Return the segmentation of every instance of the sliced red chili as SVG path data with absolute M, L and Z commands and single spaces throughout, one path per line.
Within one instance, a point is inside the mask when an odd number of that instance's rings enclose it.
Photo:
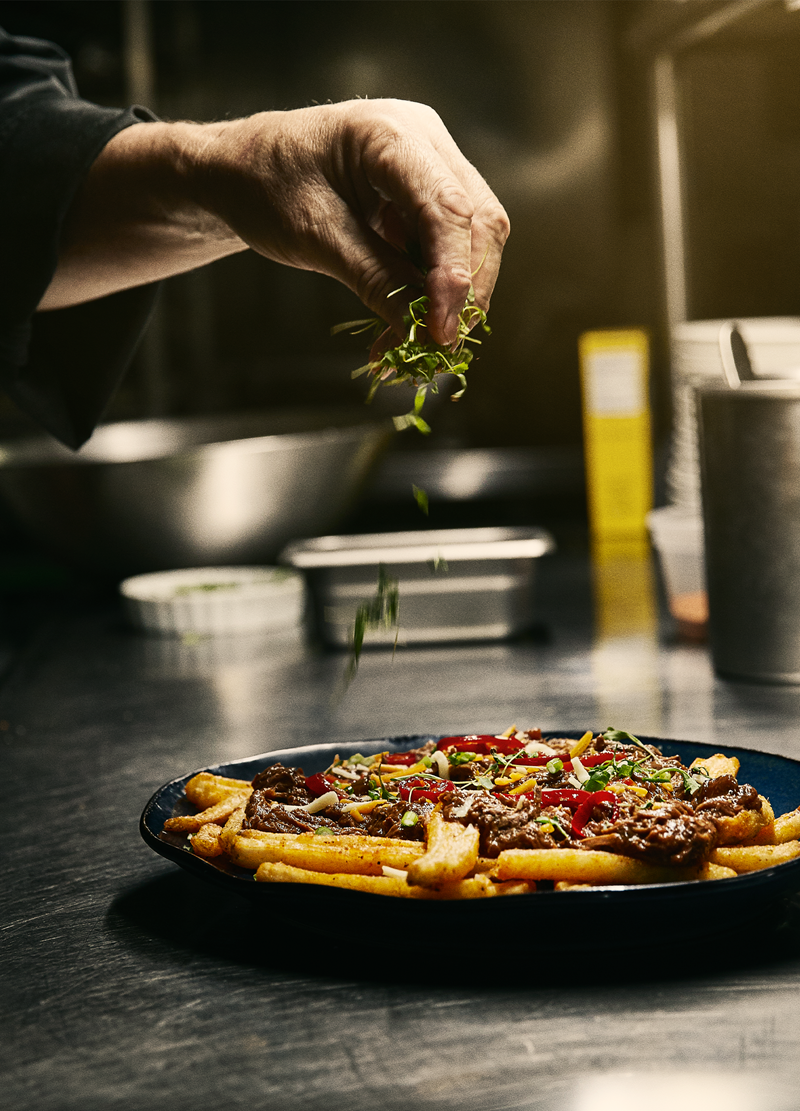
M 438 781 L 415 776 L 404 780 L 398 784 L 392 784 L 391 790 L 396 790 L 402 799 L 406 800 L 423 798 L 436 803 L 442 794 L 453 789 L 449 781 L 445 780 Z
M 319 797 L 328 792 L 336 789 L 332 778 L 321 773 L 317 773 L 306 777 L 305 782 L 306 786 L 315 796 Z
M 611 803 L 613 808 L 612 820 L 616 818 L 618 813 L 617 799 L 612 792 L 603 790 L 589 793 L 588 797 L 582 802 L 573 815 L 572 824 L 572 832 L 574 837 L 583 837 L 583 829 L 590 819 L 596 807 L 600 804 L 606 802 Z
M 521 741 L 515 737 L 499 737 L 492 735 L 471 735 L 446 737 L 438 742 L 437 748 L 443 751 L 450 749 L 458 751 L 468 751 L 480 754 L 488 754 L 492 751 L 507 755 L 520 751 L 529 740 L 541 740 L 541 733 L 539 729 L 527 731 L 527 740 Z
M 460 736 L 446 737 L 439 741 L 437 748 L 443 751 L 451 750 L 475 752 L 481 754 L 487 754 L 490 750 L 490 745 L 496 748 L 497 738 L 490 735 L 471 735 L 469 736 Z
M 419 755 L 413 752 L 400 752 L 398 753 L 388 753 L 383 755 L 383 762 L 389 765 L 411 766 L 419 762 Z

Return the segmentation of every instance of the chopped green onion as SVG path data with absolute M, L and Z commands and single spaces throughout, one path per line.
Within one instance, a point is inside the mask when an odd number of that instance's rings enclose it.
M 400 823 L 403 828 L 411 828 L 417 825 L 419 821 L 419 817 L 414 811 L 406 811 L 403 816 Z
M 554 775 L 563 772 L 564 768 L 563 761 L 559 758 L 553 758 L 544 766 L 549 774 Z

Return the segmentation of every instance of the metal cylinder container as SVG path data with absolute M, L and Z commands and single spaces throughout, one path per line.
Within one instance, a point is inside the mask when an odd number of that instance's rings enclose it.
M 800 386 L 776 381 L 744 382 L 739 388 L 711 387 L 698 391 L 698 407 L 706 566 L 709 601 L 709 635 L 714 668 L 721 676 L 773 683 L 800 684 Z

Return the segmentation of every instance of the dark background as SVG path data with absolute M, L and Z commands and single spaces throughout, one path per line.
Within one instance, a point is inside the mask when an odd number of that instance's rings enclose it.
M 359 96 L 412 98 L 432 104 L 508 209 L 513 229 L 491 311 L 492 337 L 485 343 L 463 402 L 442 407 L 427 447 L 540 447 L 581 444 L 577 336 L 586 328 L 645 326 L 653 336 L 656 431 L 662 441 L 669 422 L 668 355 L 663 314 L 649 76 L 653 53 L 689 21 L 727 6 L 702 0 L 214 0 L 38 2 L 0 2 L 0 23 L 10 31 L 51 38 L 71 52 L 81 92 L 100 103 L 123 105 L 142 87 L 126 65 L 133 14 L 149 22 L 153 67 L 149 104 L 165 118 L 215 119 Z M 679 58 L 680 108 L 686 151 L 691 318 L 799 313 L 798 262 L 800 208 L 800 13 L 775 0 Z M 325 277 L 285 269 L 247 253 L 166 284 L 161 318 L 108 415 L 112 418 L 211 411 L 269 405 L 340 402 L 362 396 L 348 372 L 363 361 L 362 340 L 329 336 L 332 324 L 363 314 L 355 296 Z

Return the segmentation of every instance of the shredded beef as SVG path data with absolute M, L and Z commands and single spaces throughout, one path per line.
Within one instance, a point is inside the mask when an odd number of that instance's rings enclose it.
M 260 792 L 264 798 L 279 802 L 300 805 L 305 805 L 315 797 L 312 792 L 308 790 L 302 768 L 290 768 L 278 763 L 265 769 L 256 775 L 252 782 L 254 793 Z
M 704 782 L 692 798 L 696 813 L 704 812 L 713 819 L 714 816 L 733 816 L 744 810 L 752 810 L 761 811 L 762 801 L 755 788 L 748 784 L 739 785 L 734 776 L 724 775 Z
M 703 862 L 715 848 L 717 840 L 717 828 L 711 818 L 695 813 L 688 804 L 676 801 L 651 810 L 639 810 L 635 815 L 617 822 L 609 832 L 593 837 L 586 837 L 580 843 L 581 848 L 604 850 L 638 858 L 656 864 L 680 866 L 692 866 Z
M 464 825 L 473 825 L 478 829 L 480 837 L 480 851 L 483 856 L 496 857 L 502 850 L 514 848 L 554 848 L 558 843 L 534 820 L 537 816 L 537 806 L 526 798 L 518 809 L 491 795 L 449 792 L 442 796 L 442 813 L 446 821 L 458 821 Z M 463 817 L 453 814 L 470 799 L 469 811 Z
M 425 817 L 431 808 L 422 803 L 399 801 L 376 808 L 359 819 L 352 811 L 346 813 L 340 803 L 313 814 L 303 809 L 290 809 L 274 802 L 266 790 L 254 789 L 247 804 L 243 828 L 269 832 L 309 832 L 326 827 L 336 834 L 359 834 L 369 836 L 385 836 L 412 841 L 424 841 L 426 824 Z M 419 820 L 414 826 L 401 826 L 401 818 L 410 810 L 419 815 Z

